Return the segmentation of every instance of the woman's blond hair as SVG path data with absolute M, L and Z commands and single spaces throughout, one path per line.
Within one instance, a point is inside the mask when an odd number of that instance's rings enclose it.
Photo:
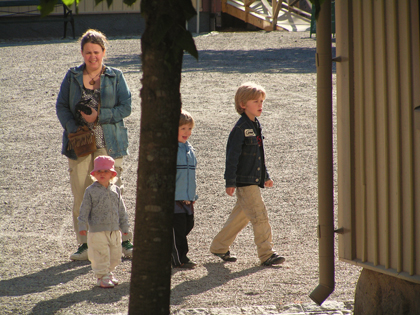
M 99 44 L 104 52 L 106 48 L 107 43 L 108 44 L 106 36 L 101 32 L 97 30 L 93 29 L 88 29 L 80 38 L 79 40 L 81 45 L 81 49 L 83 52 L 84 45 L 87 43 Z
M 258 99 L 261 95 L 265 100 L 266 96 L 266 92 L 265 89 L 261 86 L 252 82 L 246 82 L 239 87 L 235 95 L 235 108 L 238 113 L 241 114 L 244 112 L 244 108 L 240 104 L 245 105 L 249 100 L 253 100 Z

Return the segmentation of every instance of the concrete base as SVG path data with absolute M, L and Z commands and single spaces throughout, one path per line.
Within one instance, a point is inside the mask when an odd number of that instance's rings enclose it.
M 360 315 L 416 315 L 420 314 L 420 285 L 367 269 L 363 269 L 357 284 L 355 298 L 354 315 Z

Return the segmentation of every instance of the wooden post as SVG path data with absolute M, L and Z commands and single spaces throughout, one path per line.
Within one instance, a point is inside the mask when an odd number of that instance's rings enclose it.
M 283 0 L 277 1 L 278 0 L 273 0 L 272 3 L 273 3 L 273 7 L 272 12 L 273 12 L 272 23 L 272 30 L 276 30 L 277 28 L 277 19 L 279 14 L 280 8 L 281 10 Z

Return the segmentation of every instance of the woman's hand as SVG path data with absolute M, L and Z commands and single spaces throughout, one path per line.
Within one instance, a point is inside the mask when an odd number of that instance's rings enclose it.
M 87 123 L 91 123 L 95 122 L 98 116 L 98 112 L 93 108 L 92 109 L 92 113 L 89 115 L 88 115 L 81 111 L 79 111 L 82 117 Z

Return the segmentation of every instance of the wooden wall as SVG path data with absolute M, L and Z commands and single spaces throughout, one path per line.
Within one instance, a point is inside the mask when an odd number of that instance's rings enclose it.
M 416 125 L 416 107 L 420 105 L 420 67 L 419 0 L 393 0 L 377 1 L 371 0 L 336 0 L 337 54 L 341 59 L 337 64 L 338 184 L 338 226 L 345 230 L 339 238 L 339 255 L 342 260 L 411 281 L 420 283 L 420 125 Z

